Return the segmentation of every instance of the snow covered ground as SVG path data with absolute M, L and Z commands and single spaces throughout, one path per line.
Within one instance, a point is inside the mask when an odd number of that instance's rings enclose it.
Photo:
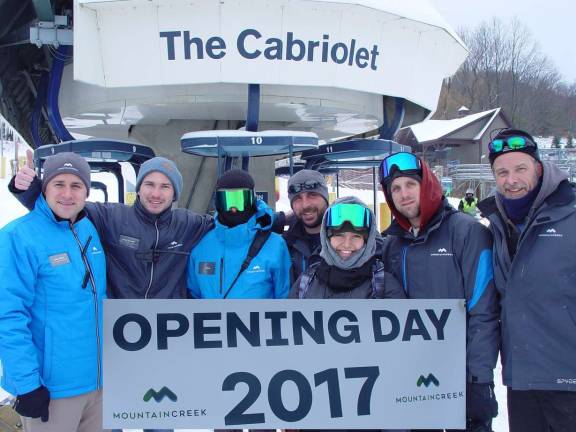
M 12 196 L 7 189 L 8 179 L 0 179 L 0 228 L 12 220 L 25 214 L 26 210 Z M 500 365 L 498 365 L 495 373 L 496 379 L 496 394 L 499 404 L 499 415 L 495 420 L 493 426 L 494 432 L 508 432 L 505 388 L 501 384 L 501 378 L 500 380 L 501 370 Z M 353 194 L 368 203 L 372 202 L 372 191 L 363 191 L 340 189 L 340 196 L 351 195 Z M 290 207 L 285 192 L 287 188 L 287 181 L 284 179 L 280 179 L 280 183 L 281 197 L 278 205 L 278 209 L 289 209 Z M 0 387 L 0 401 L 2 401 L 7 395 Z M 383 199 L 383 195 L 379 191 L 379 199 Z M 139 430 L 128 430 L 127 431 L 136 432 Z M 179 430 L 181 432 L 185 430 Z

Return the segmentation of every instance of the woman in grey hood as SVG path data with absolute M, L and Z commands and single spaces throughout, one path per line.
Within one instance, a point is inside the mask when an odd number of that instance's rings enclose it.
M 405 293 L 396 279 L 389 273 L 384 271 L 383 265 L 377 255 L 377 245 L 380 237 L 373 212 L 360 200 L 354 197 L 342 197 L 334 202 L 326 211 L 323 218 L 320 235 L 321 245 L 320 260 L 307 269 L 292 286 L 289 298 L 314 299 L 360 299 L 379 298 L 406 299 Z M 373 432 L 407 432 L 404 430 L 377 430 Z M 314 432 L 330 432 L 332 429 L 314 430 Z M 336 432 L 349 432 L 343 429 Z
M 338 299 L 395 298 L 406 298 L 405 293 L 395 278 L 390 273 L 385 272 L 382 264 L 377 255 L 377 246 L 380 236 L 375 221 L 374 213 L 360 200 L 354 197 L 342 197 L 334 202 L 325 212 L 320 233 L 321 246 L 320 261 L 308 269 L 293 285 L 290 294 L 290 298 Z

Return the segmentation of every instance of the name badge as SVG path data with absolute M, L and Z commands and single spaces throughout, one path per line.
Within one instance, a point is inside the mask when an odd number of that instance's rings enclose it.
M 123 235 L 120 235 L 119 241 L 120 245 L 122 245 L 129 248 L 138 250 L 139 244 L 139 239 Z
M 59 253 L 61 254 L 57 254 L 49 256 L 49 260 L 52 267 L 56 267 L 68 264 L 70 263 L 70 259 L 67 253 Z
M 216 274 L 215 273 L 216 262 L 200 262 L 199 265 L 199 271 L 198 269 L 199 274 L 212 275 Z

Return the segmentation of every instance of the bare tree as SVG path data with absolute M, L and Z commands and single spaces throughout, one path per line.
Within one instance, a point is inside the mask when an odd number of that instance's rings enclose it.
M 470 51 L 468 58 L 449 83 L 451 87 L 443 92 L 442 109 L 438 116 L 446 118 L 449 106 L 467 105 L 473 112 L 502 107 L 514 125 L 539 133 L 547 133 L 568 131 L 572 132 L 575 126 L 573 122 L 576 117 L 576 82 L 570 86 L 563 83 L 554 65 L 542 52 L 527 27 L 517 19 L 506 22 L 495 18 L 472 29 L 460 29 L 458 32 Z

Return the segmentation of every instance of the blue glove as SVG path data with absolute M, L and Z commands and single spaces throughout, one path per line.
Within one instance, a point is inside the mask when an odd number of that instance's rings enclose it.
M 476 422 L 487 422 L 498 415 L 498 406 L 494 392 L 494 383 L 467 383 L 466 414 L 467 418 Z
M 43 386 L 40 387 L 28 393 L 17 396 L 16 402 L 14 406 L 15 411 L 22 416 L 32 418 L 41 418 L 42 422 L 48 422 L 49 414 L 50 392 Z

